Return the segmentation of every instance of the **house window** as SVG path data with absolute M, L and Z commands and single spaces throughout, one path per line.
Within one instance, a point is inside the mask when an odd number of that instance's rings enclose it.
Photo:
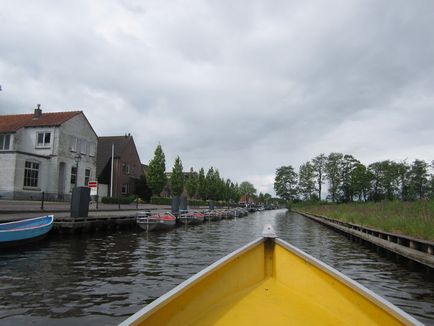
M 84 140 L 83 139 L 80 143 L 80 153 L 85 155 L 86 153 L 87 142 Z
M 39 163 L 28 161 L 25 162 L 24 179 L 24 187 L 38 187 L 39 164 Z
M 7 134 L 2 134 L 4 135 L 0 135 L 0 150 L 9 150 L 10 148 L 10 141 L 11 135 Z
M 122 186 L 121 193 L 124 194 L 128 194 L 129 192 L 129 184 L 125 183 L 127 184 L 123 184 Z
M 88 186 L 88 182 L 89 184 L 91 170 L 89 169 L 85 169 L 85 186 Z
M 91 156 L 95 156 L 95 143 L 90 143 L 89 146 L 89 155 Z
M 37 147 L 50 147 L 51 141 L 51 132 L 38 132 L 37 135 Z
M 70 141 L 70 151 L 72 152 L 76 152 L 77 150 L 77 138 L 73 136 L 71 136 Z
M 129 164 L 125 163 L 123 165 L 123 172 L 126 174 L 130 174 L 131 172 L 131 166 Z
M 73 186 L 77 186 L 77 169 L 74 165 L 72 168 L 71 166 L 71 191 L 73 187 Z

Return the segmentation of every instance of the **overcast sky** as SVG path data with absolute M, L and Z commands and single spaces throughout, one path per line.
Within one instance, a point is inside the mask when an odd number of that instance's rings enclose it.
M 434 1 L 430 0 L 254 1 L 160 1 L 111 0 L 91 1 L 0 1 L 0 114 L 31 113 L 39 102 L 44 112 L 82 110 L 99 136 L 133 134 L 142 162 L 148 164 L 159 141 L 165 153 L 167 170 L 171 170 L 176 155 L 180 155 L 185 169 L 216 166 L 222 176 L 238 182 L 251 181 L 259 191 L 273 193 L 274 170 L 283 165 L 292 165 L 298 170 L 299 165 L 321 153 L 339 152 L 351 154 L 366 164 L 385 159 L 413 161 L 416 157 L 430 162 L 434 156 Z

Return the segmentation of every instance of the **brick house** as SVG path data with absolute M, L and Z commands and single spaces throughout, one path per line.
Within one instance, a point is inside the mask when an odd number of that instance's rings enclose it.
M 112 191 L 112 197 L 128 196 L 135 193 L 136 182 L 145 174 L 132 136 L 129 134 L 124 136 L 119 136 L 99 137 L 98 143 L 97 164 L 97 176 L 99 184 L 98 193 L 100 197 L 110 196 Z M 113 162 L 113 171 L 112 168 L 112 160 Z
M 89 122 L 82 111 L 60 112 L 43 113 L 39 104 L 32 114 L 0 115 L 0 197 L 8 199 L 40 199 L 44 192 L 46 200 L 69 200 L 72 190 L 76 186 L 82 186 L 96 177 L 96 166 L 97 136 Z

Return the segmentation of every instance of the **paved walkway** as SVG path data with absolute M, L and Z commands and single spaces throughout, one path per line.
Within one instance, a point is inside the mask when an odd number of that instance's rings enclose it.
M 70 217 L 70 202 L 44 202 L 43 210 L 41 207 L 41 201 L 9 200 L 0 200 L 0 222 L 23 219 L 40 216 L 46 214 L 54 214 L 55 217 Z M 108 204 L 98 203 L 98 210 L 95 202 L 91 202 L 89 208 L 89 217 L 96 217 L 100 216 L 104 217 L 111 216 L 121 216 L 134 215 L 138 211 L 146 210 L 159 211 L 166 211 L 172 208 L 169 206 L 145 204 L 139 204 L 133 203 L 128 205 Z

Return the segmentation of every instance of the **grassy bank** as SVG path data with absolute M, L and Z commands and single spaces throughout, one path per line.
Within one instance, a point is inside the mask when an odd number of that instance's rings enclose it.
M 434 201 L 428 201 L 407 202 L 389 201 L 385 201 L 376 203 L 359 203 L 337 204 L 316 205 L 296 204 L 293 208 L 309 213 L 316 214 L 324 216 L 389 232 L 406 235 L 417 238 L 434 241 Z

